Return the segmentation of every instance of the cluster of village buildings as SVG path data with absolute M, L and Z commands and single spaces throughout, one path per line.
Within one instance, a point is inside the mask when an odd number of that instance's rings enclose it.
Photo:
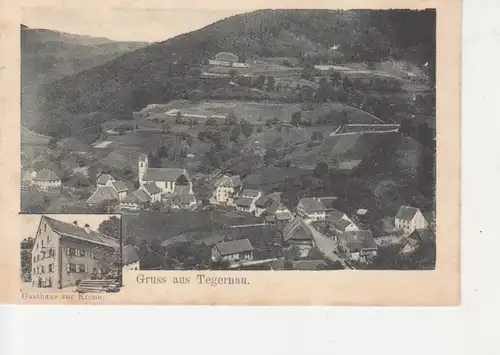
M 379 244 L 366 224 L 367 210 L 360 207 L 352 217 L 335 208 L 336 197 L 306 197 L 301 199 L 293 212 L 281 201 L 281 193 L 277 192 L 266 194 L 261 190 L 245 188 L 239 176 L 224 175 L 215 181 L 210 204 L 232 208 L 241 213 L 254 215 L 262 220 L 262 224 L 276 224 L 282 226 L 282 247 L 287 248 L 294 246 L 300 251 L 301 256 L 306 256 L 309 250 L 316 246 L 315 232 L 328 239 L 336 253 L 343 258 L 360 262 L 370 262 L 377 254 Z M 130 188 L 130 184 L 116 179 L 108 174 L 102 174 L 97 178 L 96 189 L 86 201 L 87 205 L 99 205 L 105 202 L 113 202 L 123 211 L 137 211 L 165 205 L 172 209 L 194 210 L 198 205 L 194 192 L 191 179 L 186 169 L 172 168 L 150 168 L 147 155 L 140 155 L 138 162 L 138 189 Z M 427 241 L 435 238 L 433 214 L 425 214 L 417 208 L 409 206 L 402 206 L 384 232 L 388 235 L 397 236 L 398 242 L 402 242 L 402 253 L 412 253 Z M 253 262 L 253 247 L 248 239 L 221 242 L 212 246 L 212 261 L 225 260 L 232 263 Z M 60 187 L 60 179 L 50 170 L 43 170 L 37 173 L 33 170 L 27 173 L 31 179 L 31 184 L 42 190 Z

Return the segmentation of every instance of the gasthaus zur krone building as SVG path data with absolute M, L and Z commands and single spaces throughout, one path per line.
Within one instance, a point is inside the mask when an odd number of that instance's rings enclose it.
M 34 287 L 60 289 L 77 285 L 80 280 L 104 277 L 110 270 L 110 266 L 119 251 L 119 244 L 116 239 L 90 229 L 88 225 L 81 227 L 76 221 L 71 224 L 42 215 L 36 234 L 31 256 L 32 260 L 31 280 Z

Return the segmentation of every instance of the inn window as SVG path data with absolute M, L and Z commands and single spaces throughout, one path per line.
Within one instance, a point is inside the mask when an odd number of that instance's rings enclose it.
M 45 241 L 41 240 L 41 245 L 42 249 L 44 246 L 44 242 Z
M 51 239 L 50 240 L 50 235 L 47 235 L 47 243 L 49 243 Z
M 44 266 L 41 266 L 41 272 L 42 274 L 46 271 L 44 271 Z
M 44 228 L 44 232 L 46 232 L 47 226 L 45 223 Z
M 86 253 L 85 250 L 76 248 L 68 248 L 67 251 L 68 256 L 86 257 Z
M 53 272 L 53 264 L 49 264 L 48 269 L 49 272 Z

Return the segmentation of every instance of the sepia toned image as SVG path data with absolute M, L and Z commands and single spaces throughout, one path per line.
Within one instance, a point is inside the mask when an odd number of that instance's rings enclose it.
M 19 81 L 20 101 L 12 102 L 19 112 L 19 130 L 4 140 L 2 149 L 13 146 L 20 152 L 9 166 L 16 183 L 13 190 L 21 233 L 21 288 L 42 293 L 53 289 L 76 294 L 110 294 L 95 302 L 146 304 L 348 304 L 366 305 L 441 304 L 459 302 L 459 67 L 459 7 L 452 2 L 439 1 L 381 5 L 360 3 L 352 7 L 297 8 L 297 4 L 277 1 L 272 10 L 256 3 L 243 9 L 235 6 L 111 6 L 93 12 L 93 3 L 76 7 L 31 5 L 18 8 L 19 21 L 9 24 L 19 34 L 20 68 L 11 77 Z M 107 251 L 97 259 L 94 246 Z M 57 241 L 56 252 L 46 246 L 51 241 Z M 367 284 L 371 292 L 358 292 Z
M 436 10 L 339 11 L 325 10 L 258 10 L 229 17 L 163 42 L 150 44 L 63 33 L 50 28 L 36 29 L 38 9 L 26 10 L 26 23 L 21 26 L 22 60 L 22 127 L 21 135 L 23 178 L 21 194 L 22 209 L 30 212 L 85 213 L 133 212 L 138 215 L 127 217 L 126 242 L 140 250 L 143 269 L 262 269 L 266 270 L 391 269 L 433 269 L 435 264 L 435 61 Z M 192 12 L 202 18 L 204 10 Z
M 57 215 L 49 214 L 33 215 L 21 214 L 22 227 L 20 244 L 21 252 L 20 276 L 22 281 L 21 292 L 25 293 L 48 292 L 87 293 L 118 292 L 121 285 L 121 219 L 119 215 L 79 215 L 61 214 Z

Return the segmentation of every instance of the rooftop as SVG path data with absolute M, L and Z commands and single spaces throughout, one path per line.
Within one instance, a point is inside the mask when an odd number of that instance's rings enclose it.
M 352 170 L 356 168 L 361 162 L 361 160 L 350 160 L 348 161 L 344 161 L 339 164 L 338 167 L 339 170 Z
M 135 262 L 139 261 L 139 257 L 137 254 L 135 247 L 131 245 L 125 245 L 127 246 L 123 246 L 122 255 L 122 262 L 123 266 L 131 264 Z
M 218 243 L 215 247 L 218 249 L 219 253 L 223 256 L 228 255 L 245 252 L 253 251 L 254 249 L 249 240 L 247 239 L 240 239 L 236 240 L 231 241 Z
M 284 228 L 282 232 L 284 241 L 291 240 L 312 240 L 313 238 L 312 233 L 310 229 L 304 221 L 300 218 L 297 218 L 291 222 Z
M 371 231 L 367 230 L 360 230 L 356 231 L 347 231 L 342 233 L 339 238 L 345 242 L 346 242 L 350 252 L 358 252 L 364 249 L 376 249 L 377 245 L 372 235 Z
M 305 213 L 323 212 L 327 211 L 324 205 L 320 200 L 319 198 L 314 198 L 310 197 L 312 198 L 303 198 L 299 201 L 298 205 L 302 207 Z
M 59 176 L 55 173 L 53 171 L 46 169 L 42 169 L 44 170 L 39 171 L 33 179 L 33 180 L 38 181 L 55 181 L 60 180 Z
M 73 238 L 80 240 L 86 241 L 97 244 L 111 247 L 115 248 L 119 246 L 118 242 L 113 238 L 104 234 L 91 230 L 90 229 L 88 233 L 85 229 L 70 223 L 60 221 L 47 216 L 42 216 L 48 223 L 52 228 L 55 231 L 62 236 Z
M 142 190 L 135 190 L 127 195 L 123 200 L 122 202 L 125 203 L 129 203 L 142 204 L 147 202 L 151 199 L 150 198 L 146 192 Z
M 122 181 L 113 181 L 111 184 L 112 187 L 118 192 L 128 191 L 128 188 L 126 183 Z
M 115 200 L 117 200 L 119 197 L 115 189 L 110 186 L 106 186 L 104 187 L 99 188 L 87 199 L 86 203 L 89 204 L 98 204 L 102 203 L 106 201 Z
M 241 194 L 243 196 L 249 196 L 253 198 L 255 198 L 260 195 L 260 191 L 251 189 L 244 189 Z
M 246 207 L 250 207 L 252 205 L 253 199 L 249 198 L 239 197 L 235 202 L 236 205 L 239 206 Z
M 101 174 L 98 178 L 96 182 L 98 183 L 96 184 L 105 184 L 109 182 L 110 181 L 115 181 L 115 180 L 111 175 L 107 174 Z
M 186 169 L 174 168 L 148 168 L 145 173 L 142 180 L 145 181 L 163 181 L 176 182 L 179 177 L 184 176 L 188 179 L 187 173 Z
M 296 261 L 293 261 L 292 263 L 294 267 L 295 270 L 316 270 L 323 267 L 326 268 L 327 265 L 324 260 L 300 260 Z
M 414 218 L 415 214 L 419 211 L 419 209 L 414 207 L 408 206 L 401 206 L 395 218 L 410 221 Z
M 158 194 L 156 193 L 160 193 L 163 191 L 153 182 L 148 182 L 143 185 L 143 187 L 149 195 Z
M 230 176 L 225 175 L 216 181 L 215 186 L 228 187 L 237 187 L 242 186 L 242 183 L 240 178 L 238 175 Z

